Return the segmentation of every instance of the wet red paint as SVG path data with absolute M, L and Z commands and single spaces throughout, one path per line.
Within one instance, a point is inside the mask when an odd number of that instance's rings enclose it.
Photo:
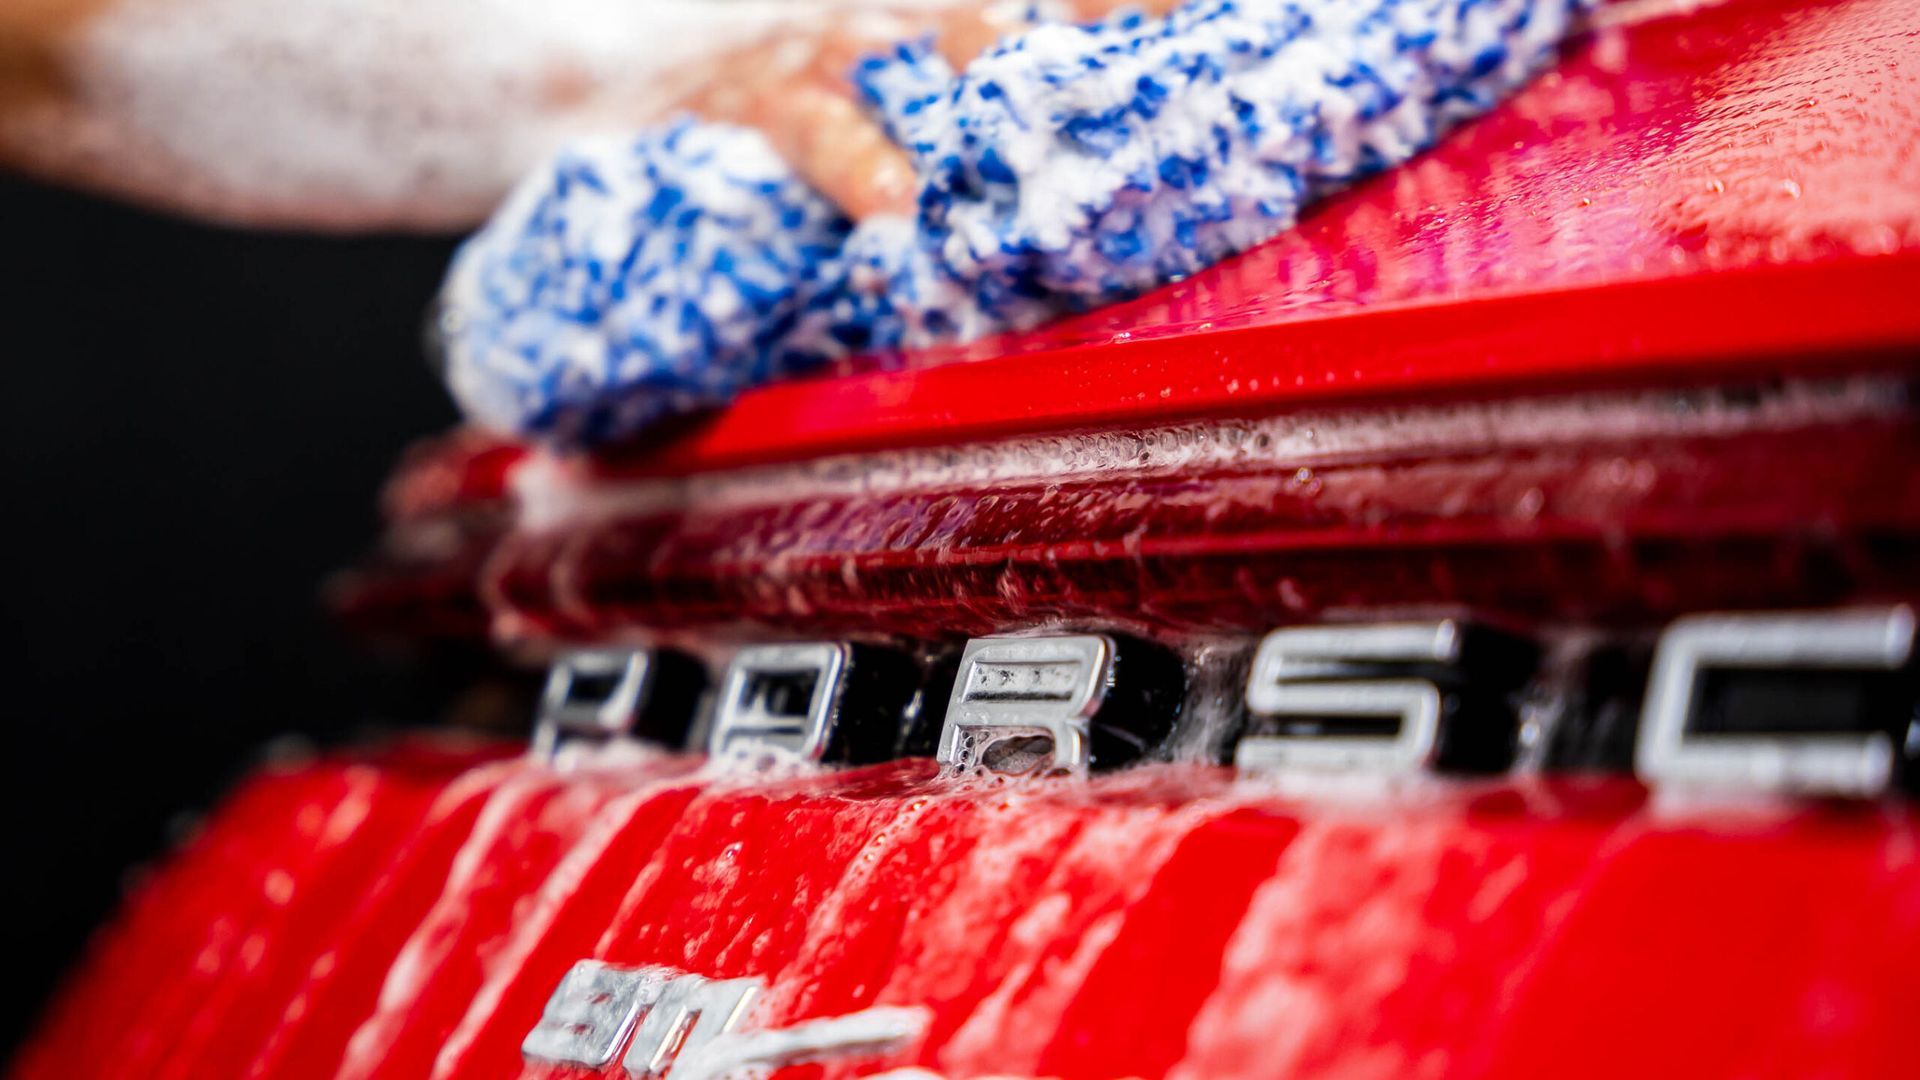
M 1834 604 L 1920 592 L 1920 430 L 1894 382 L 1887 402 L 1868 410 L 1755 422 L 1757 395 L 1653 400 L 1654 421 L 1714 408 L 1749 430 L 1705 422 L 1692 431 L 1648 430 L 1630 422 L 1583 434 L 1540 422 L 1538 433 L 1489 442 L 1484 420 L 1412 445 L 1344 448 L 1333 423 L 1319 425 L 1328 447 L 1236 458 L 1233 446 L 1265 437 L 1260 429 L 1223 442 L 1220 428 L 1204 429 L 1220 456 L 1141 465 L 1140 446 L 1163 442 L 1191 447 L 1194 431 L 1048 447 L 1079 456 L 1072 471 L 1030 465 L 969 482 L 937 469 L 929 478 L 868 490 L 785 474 L 737 499 L 670 492 L 652 510 L 583 514 L 563 528 L 489 533 L 455 559 L 367 564 L 343 593 L 350 614 L 367 626 L 432 633 L 463 612 L 471 632 L 595 641 L 639 629 L 660 633 L 889 633 L 936 640 L 1052 620 L 1090 621 L 1148 632 L 1248 633 L 1327 613 L 1435 605 L 1519 621 L 1654 622 L 1700 608 Z
M 458 510 L 481 512 L 508 495 L 508 479 L 514 468 L 527 456 L 526 448 L 499 437 L 475 430 L 461 430 L 415 447 L 406 454 L 381 497 L 382 511 L 391 520 L 410 520 Z
M 20 1075 L 125 1075 L 128 1068 L 147 1075 L 201 1076 L 209 1061 L 222 1061 L 238 1075 L 245 1060 L 272 1061 L 272 1049 L 307 1024 L 339 1019 L 303 1008 L 338 983 L 331 957 L 342 972 L 373 957 L 384 975 L 386 961 L 356 915 L 356 895 L 383 896 L 393 880 L 425 867 L 429 880 L 411 875 L 414 888 L 438 890 L 445 865 L 436 873 L 431 856 L 436 798 L 504 750 L 499 745 L 405 744 L 362 758 L 264 768 L 230 796 L 222 810 L 196 829 L 160 872 L 146 874 L 132 891 L 119 918 L 92 943 L 84 970 L 56 1001 L 36 1042 L 14 1064 Z M 102 1016 L 120 1035 L 103 1037 Z
M 912 1063 L 953 1075 L 1409 1076 L 1908 1076 L 1911 1067 L 1909 1006 L 1920 989 L 1920 820 L 1906 807 L 1677 811 L 1650 806 L 1627 780 L 1438 787 L 1329 803 L 1232 782 L 1221 770 L 1166 766 L 1097 781 L 957 786 L 919 762 L 785 781 L 689 775 L 668 757 L 560 777 L 521 762 L 429 778 L 377 759 L 272 772 L 250 783 L 136 893 L 126 919 L 95 951 L 13 1073 L 28 1078 L 126 1075 L 129 1061 L 203 1078 L 371 1075 L 553 1078 L 580 1073 L 521 1064 L 517 1047 L 564 969 L 587 957 L 770 980 L 761 1021 L 776 1024 L 887 1003 L 932 1009 L 927 1039 L 891 1058 L 826 1069 L 841 1076 Z M 350 895 L 374 882 L 409 878 L 420 809 L 465 789 L 485 800 L 429 904 L 387 904 L 386 946 L 362 939 Z M 289 1011 L 318 955 L 386 959 L 381 1000 L 332 993 L 325 1031 Z M 357 798 L 373 800 L 354 844 L 371 853 L 358 867 L 308 829 Z M 304 1031 L 302 1053 L 260 1056 L 284 1026 Z M 265 949 L 206 947 L 261 936 Z

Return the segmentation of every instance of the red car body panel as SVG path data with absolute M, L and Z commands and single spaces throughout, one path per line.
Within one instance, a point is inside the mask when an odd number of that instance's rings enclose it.
M 518 1051 L 562 973 L 585 958 L 768 980 L 761 1022 L 778 1024 L 892 1003 L 932 1010 L 926 1037 L 893 1056 L 802 1068 L 838 1076 L 912 1064 L 954 1075 L 1892 1077 L 1914 1074 L 1913 1003 L 1920 1000 L 1920 832 L 1906 804 L 1685 808 L 1620 777 L 1429 783 L 1384 799 L 1312 799 L 1202 764 L 1156 765 L 1087 782 L 953 783 L 918 761 L 802 777 L 741 778 L 668 754 L 568 773 L 493 751 L 410 749 L 265 769 L 134 891 L 13 1069 L 15 1077 L 558 1077 Z M 1415 162 L 1337 198 L 1288 235 L 1177 286 L 1037 333 L 766 388 L 669 440 L 565 467 L 587 494 L 832 456 L 1292 415 L 1507 401 L 1845 376 L 1904 386 L 1920 352 L 1920 10 L 1905 0 L 1737 0 L 1585 38 L 1556 72 Z M 1715 605 L 1824 603 L 1920 595 L 1920 492 L 1911 413 L 1871 403 L 1776 424 L 1446 443 L 1303 458 L 1300 470 L 1116 473 L 1075 493 L 1077 517 L 1017 486 L 654 509 L 531 527 L 516 493 L 545 456 L 466 434 L 417 455 L 390 489 L 391 545 L 337 587 L 339 607 L 363 626 L 401 636 L 593 641 L 629 633 L 981 633 L 1018 623 L 1110 619 L 1157 632 L 1245 633 L 1326 612 L 1433 603 L 1624 625 Z
M 105 1075 L 261 1076 L 558 1077 L 580 1072 L 522 1064 L 518 1046 L 566 968 L 586 957 L 769 980 L 763 1023 L 838 1015 L 879 1003 L 930 1007 L 926 1039 L 893 1057 L 837 1064 L 831 1076 L 915 1064 L 955 1076 L 1911 1076 L 1911 1003 L 1920 991 L 1920 834 L 1906 808 L 1777 808 L 1704 816 L 1653 805 L 1627 780 L 1436 787 L 1387 805 L 1300 800 L 1220 771 L 1161 765 L 1079 786 L 1041 781 L 956 787 L 919 761 L 779 782 L 688 774 L 688 760 L 669 756 L 583 776 L 514 760 L 433 772 L 380 756 L 270 771 L 254 780 L 131 901 L 14 1073 L 23 1078 Z

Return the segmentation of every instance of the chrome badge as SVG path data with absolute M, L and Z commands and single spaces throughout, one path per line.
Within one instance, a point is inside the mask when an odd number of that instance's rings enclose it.
M 1694 616 L 1678 620 L 1661 638 L 1639 728 L 1636 758 L 1638 772 L 1651 782 L 1785 794 L 1876 797 L 1894 788 L 1920 734 L 1915 707 L 1916 616 L 1910 607 L 1878 609 Z
M 870 764 L 932 750 L 934 715 L 922 707 L 928 693 L 944 701 L 947 683 L 897 649 L 839 641 L 749 646 L 739 650 L 729 667 L 717 703 L 707 744 L 714 756 L 739 754 L 763 763 L 784 760 L 836 765 Z
M 533 750 L 536 757 L 550 757 L 565 738 L 581 738 L 602 741 L 623 737 L 633 728 L 651 672 L 651 655 L 644 650 L 593 649 L 572 651 L 555 659 L 541 696 Z
M 717 755 L 745 745 L 787 754 L 806 761 L 819 762 L 828 756 L 852 649 L 840 642 L 812 643 L 751 646 L 740 650 L 728 670 L 710 740 L 710 751 Z
M 635 738 L 674 748 L 683 743 L 707 680 L 699 661 L 669 649 L 577 649 L 555 657 L 541 697 L 532 745 L 533 757 L 551 761 L 564 746 L 599 746 Z
M 593 1069 L 605 1068 L 627 1046 L 621 1065 L 628 1075 L 643 1080 L 671 1073 L 674 1080 L 708 1080 L 747 1071 L 763 1071 L 800 1063 L 881 1054 L 903 1049 L 923 1034 L 928 1018 L 925 1009 L 885 1006 L 781 1028 L 743 1029 L 764 981 L 754 978 L 715 980 L 654 966 L 627 969 L 587 959 L 576 964 L 561 980 L 538 1022 L 522 1043 L 523 1056 L 532 1061 Z
M 1421 622 L 1284 628 L 1268 634 L 1254 656 L 1245 697 L 1251 723 L 1235 749 L 1234 762 L 1241 770 L 1403 775 L 1432 770 L 1496 773 L 1511 764 L 1517 731 L 1512 696 L 1532 673 L 1532 647 L 1515 637 L 1450 619 Z
M 963 653 L 937 755 L 940 763 L 965 768 L 986 767 L 995 771 L 1022 772 L 1035 768 L 1085 773 L 1091 758 L 1088 724 L 1107 692 L 1114 645 L 1105 635 L 1051 637 L 993 637 L 972 639 Z M 1017 767 L 1009 762 L 1015 754 L 1023 758 Z
M 1433 762 L 1439 740 L 1443 702 L 1442 690 L 1428 679 L 1401 675 L 1354 677 L 1347 672 L 1386 669 L 1390 664 L 1451 663 L 1458 659 L 1459 636 L 1455 622 L 1446 620 L 1430 623 L 1290 628 L 1273 631 L 1263 640 L 1253 662 L 1245 699 L 1254 716 L 1318 721 L 1299 733 L 1249 734 L 1236 748 L 1235 765 L 1248 771 L 1294 768 L 1399 773 L 1423 769 Z M 1355 730 L 1326 731 L 1330 717 L 1351 722 Z

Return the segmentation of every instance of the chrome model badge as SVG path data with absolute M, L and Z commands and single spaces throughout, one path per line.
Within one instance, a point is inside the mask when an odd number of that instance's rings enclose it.
M 985 766 L 996 771 L 1027 771 L 1035 765 L 1003 769 L 995 757 L 1011 749 L 1029 752 L 1040 768 L 1085 773 L 1092 761 L 1088 724 L 1108 691 L 1114 646 L 1110 639 L 1099 634 L 1051 637 L 992 637 L 971 639 L 962 655 L 959 679 L 954 686 L 937 755 L 940 763 L 965 768 Z
M 1314 721 L 1295 733 L 1283 723 L 1281 732 L 1246 735 L 1237 746 L 1234 764 L 1245 770 L 1302 769 L 1407 773 L 1431 766 L 1437 752 L 1443 708 L 1443 691 L 1427 678 L 1398 674 L 1355 677 L 1349 672 L 1393 671 L 1393 665 L 1457 662 L 1460 636 L 1453 620 L 1426 623 L 1290 628 L 1273 631 L 1262 642 L 1253 662 L 1245 700 L 1255 717 Z M 1351 728 L 1329 728 L 1331 719 L 1347 720 Z
M 636 738 L 672 748 L 683 744 L 706 682 L 705 670 L 696 659 L 670 650 L 599 648 L 567 651 L 554 659 L 541 697 L 531 750 L 536 759 L 553 760 L 564 746 L 599 746 Z
M 651 673 L 651 655 L 645 650 L 574 650 L 555 659 L 542 692 L 532 749 L 536 757 L 550 757 L 564 739 L 577 738 L 604 741 L 624 736 L 633 728 Z
M 1534 646 L 1513 635 L 1453 619 L 1431 621 L 1282 628 L 1267 635 L 1253 658 L 1245 698 L 1250 721 L 1234 752 L 1234 764 L 1244 771 L 1404 775 L 1428 771 L 1494 773 L 1510 767 L 1518 735 L 1514 696 L 1533 673 Z
M 1722 787 L 1781 794 L 1877 797 L 1894 787 L 1920 733 L 1915 717 L 1916 616 L 1910 607 L 1803 612 L 1699 615 L 1677 620 L 1660 640 L 1638 734 L 1635 766 L 1642 777 L 1654 783 Z
M 1087 634 L 1058 636 L 999 636 L 970 639 L 961 656 L 936 754 L 942 765 L 1005 774 L 1062 773 L 1079 776 L 1122 768 L 1155 751 L 1168 736 L 1185 700 L 1185 679 L 1179 657 L 1151 642 L 1119 635 Z
M 920 706 L 927 674 L 907 655 L 894 649 L 842 641 L 747 646 L 738 651 L 728 669 L 714 711 L 708 743 L 713 756 L 744 754 L 748 759 L 768 762 L 783 759 L 829 765 L 869 764 L 890 760 L 932 744 L 932 720 Z M 944 698 L 945 686 L 935 681 L 936 692 Z
M 714 980 L 658 967 L 623 968 L 590 960 L 577 963 L 561 980 L 537 1024 L 522 1043 L 522 1054 L 530 1060 L 595 1069 L 606 1066 L 628 1045 L 621 1065 L 630 1076 L 645 1079 L 671 1072 L 674 1080 L 707 1080 L 750 1070 L 766 1070 L 802 1062 L 886 1053 L 904 1048 L 925 1031 L 927 1011 L 908 1007 L 876 1007 L 848 1015 L 774 1029 L 740 1030 L 765 983 L 757 978 Z
M 752 646 L 741 649 L 728 670 L 710 740 L 710 751 L 718 755 L 743 744 L 779 751 L 807 761 L 821 762 L 829 755 L 852 649 L 839 642 L 808 643 Z

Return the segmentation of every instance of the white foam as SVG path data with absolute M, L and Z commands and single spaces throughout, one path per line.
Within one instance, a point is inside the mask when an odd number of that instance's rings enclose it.
M 1198 422 L 1141 429 L 1085 432 L 950 446 L 828 456 L 799 462 L 622 482 L 595 481 L 580 459 L 535 452 L 511 477 L 521 527 L 531 532 L 694 506 L 704 512 L 844 496 L 880 496 L 902 492 L 971 491 L 1082 480 L 1310 468 L 1387 455 L 1414 457 L 1467 448 L 1480 452 L 1611 439 L 1729 435 L 1895 415 L 1906 408 L 1907 392 L 1896 379 L 1865 377 L 1817 383 L 1792 383 L 1746 397 L 1709 390 L 1600 393 L 1449 404 L 1313 410 L 1260 419 Z

